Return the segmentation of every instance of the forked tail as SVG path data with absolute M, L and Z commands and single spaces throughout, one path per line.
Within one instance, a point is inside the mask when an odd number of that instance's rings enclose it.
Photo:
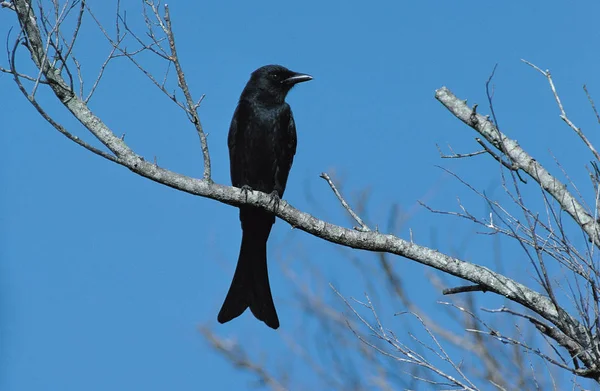
M 270 288 L 267 264 L 267 241 L 270 230 L 270 224 L 265 236 L 265 229 L 244 229 L 238 262 L 230 288 L 217 318 L 220 323 L 225 323 L 239 316 L 249 307 L 255 317 L 274 329 L 280 327 Z

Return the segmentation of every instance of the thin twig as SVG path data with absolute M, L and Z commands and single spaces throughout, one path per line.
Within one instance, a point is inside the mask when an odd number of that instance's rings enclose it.
M 94 153 L 106 159 L 119 164 L 122 164 L 119 158 L 113 155 L 94 147 L 80 139 L 79 137 L 73 135 L 57 122 L 48 114 L 46 112 L 37 101 L 34 95 L 28 93 L 21 81 L 19 73 L 16 70 L 15 55 L 18 47 L 19 39 L 17 39 L 12 52 L 10 64 L 11 66 L 11 73 L 13 74 L 15 82 L 21 92 L 48 123 L 49 123 L 62 134 L 77 144 Z
M 66 66 L 66 62 L 68 59 L 73 49 L 81 27 L 84 13 L 86 0 L 81 0 L 79 12 L 77 18 L 75 29 L 72 36 L 71 42 L 67 46 L 67 50 L 63 57 L 63 64 L 59 70 L 62 70 L 62 66 Z
M 25 74 L 17 73 L 17 75 L 18 77 L 29 81 L 36 82 L 36 79 L 30 76 Z M 15 75 L 14 74 L 12 70 L 1 67 L 0 68 L 0 72 L 11 74 Z M 44 80 L 40 80 L 39 83 L 41 84 L 45 84 L 45 85 L 49 84 L 48 81 Z
M 166 28 L 162 26 L 168 38 L 171 52 L 170 60 L 172 61 L 175 67 L 178 79 L 178 84 L 185 97 L 190 116 L 199 136 L 204 160 L 204 168 L 203 179 L 211 181 L 211 165 L 207 139 L 206 135 L 201 124 L 200 118 L 198 114 L 198 107 L 193 100 L 182 68 L 179 59 L 175 43 L 174 33 L 173 33 L 168 5 L 164 4 Z
M 258 376 L 261 382 L 267 385 L 272 389 L 278 391 L 285 391 L 286 389 L 281 382 L 277 379 L 265 369 L 265 366 L 257 362 L 248 356 L 244 350 L 237 343 L 233 341 L 221 339 L 216 335 L 207 327 L 199 327 L 199 330 L 216 351 L 220 353 L 229 360 L 237 367 L 248 371 Z
M 530 66 L 539 72 L 546 77 L 550 86 L 560 111 L 560 117 L 583 141 L 594 156 L 596 160 L 600 161 L 600 154 L 596 150 L 592 143 L 588 139 L 578 126 L 576 126 L 568 117 L 558 94 L 555 87 L 551 74 L 549 70 L 544 71 L 530 62 L 523 59 L 521 61 Z
M 109 54 L 101 66 L 100 70 L 97 77 L 90 90 L 86 98 L 81 97 L 86 104 L 90 101 L 100 82 L 109 63 L 114 58 L 114 54 L 117 49 L 114 45 Z M 117 46 L 121 43 L 125 36 L 123 36 L 120 41 L 117 42 Z
M 494 159 L 500 163 L 505 167 L 510 170 L 515 172 L 522 183 L 527 183 L 527 180 L 521 177 L 519 173 L 519 167 L 514 164 L 509 163 L 505 161 L 502 157 L 498 155 L 485 144 L 480 138 L 476 137 L 475 140 L 484 148 L 485 152 L 486 152 L 491 155 Z
M 596 117 L 598 122 L 600 123 L 600 115 L 597 110 L 593 99 L 592 98 L 588 90 L 586 85 L 584 83 L 583 88 L 590 103 L 594 113 Z
M 420 323 L 433 342 L 435 348 L 426 344 L 412 335 L 409 336 L 417 343 L 450 365 L 460 376 L 465 382 L 445 372 L 428 360 L 424 355 L 419 353 L 401 342 L 392 332 L 384 328 L 376 311 L 367 294 L 365 295 L 368 303 L 363 303 L 355 299 L 353 301 L 368 309 L 374 318 L 374 322 L 370 322 L 357 311 L 349 301 L 336 290 L 334 286 L 330 284 L 331 289 L 335 292 L 363 325 L 366 326 L 373 336 L 393 347 L 394 351 L 389 351 L 369 340 L 348 323 L 348 326 L 359 340 L 383 355 L 399 362 L 417 366 L 427 369 L 441 378 L 446 380 L 443 384 L 436 380 L 418 377 L 412 373 L 408 373 L 416 379 L 431 384 L 440 384 L 457 386 L 464 390 L 474 391 L 478 388 L 471 382 L 461 369 L 450 357 L 438 341 L 434 334 L 429 330 L 423 321 L 417 314 L 409 313 L 417 319 Z M 407 314 L 401 313 L 397 315 Z
M 448 149 L 453 153 L 450 155 L 444 154 L 438 144 L 436 144 L 436 148 L 437 148 L 440 155 L 440 158 L 451 159 L 466 158 L 484 154 L 487 152 L 485 150 L 481 151 L 478 151 L 470 153 L 455 153 L 450 145 L 448 145 Z
M 320 177 L 327 181 L 327 182 L 338 199 L 351 216 L 360 226 L 353 228 L 361 232 L 367 232 L 371 231 L 370 229 L 362 220 L 352 209 L 337 189 L 335 185 L 327 173 L 321 173 Z

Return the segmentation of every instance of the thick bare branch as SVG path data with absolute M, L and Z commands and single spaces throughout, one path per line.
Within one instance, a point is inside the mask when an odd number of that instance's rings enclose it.
M 489 142 L 500 150 L 505 150 L 514 165 L 525 172 L 550 194 L 587 234 L 589 238 L 596 246 L 600 247 L 600 228 L 594 219 L 577 200 L 567 190 L 565 185 L 552 175 L 536 160 L 525 151 L 516 141 L 509 138 L 498 130 L 496 126 L 487 118 L 474 112 L 464 101 L 459 99 L 445 86 L 436 91 L 436 97 L 452 114 L 479 133 Z
M 15 8 L 15 7 L 13 3 L 8 1 L 2 1 L 1 3 L 0 1 L 0 6 L 3 8 L 7 8 L 13 10 L 14 12 Z

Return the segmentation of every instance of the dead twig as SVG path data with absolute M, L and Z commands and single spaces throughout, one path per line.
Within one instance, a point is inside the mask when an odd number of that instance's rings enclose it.
M 332 190 L 342 205 L 359 225 L 359 227 L 354 227 L 357 231 L 364 232 L 370 232 L 371 230 L 362 220 L 352 209 L 337 189 L 335 185 L 327 173 L 321 173 L 320 177 L 327 181 Z

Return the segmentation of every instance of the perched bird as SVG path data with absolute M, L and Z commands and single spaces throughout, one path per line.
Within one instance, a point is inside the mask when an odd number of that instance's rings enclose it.
M 255 190 L 271 194 L 275 206 L 283 195 L 296 150 L 297 141 L 295 124 L 290 106 L 285 102 L 286 96 L 295 84 L 311 80 L 311 76 L 295 72 L 279 65 L 268 65 L 257 69 L 252 74 L 241 95 L 231 123 L 228 138 L 230 161 L 230 173 L 233 186 L 241 188 L 245 192 Z M 237 267 L 229 290 L 218 316 L 218 321 L 223 324 L 239 316 L 249 307 L 255 317 L 274 329 L 280 327 L 270 288 L 267 265 L 267 241 L 276 216 L 270 212 L 251 206 L 240 206 L 240 218 L 243 234 Z

